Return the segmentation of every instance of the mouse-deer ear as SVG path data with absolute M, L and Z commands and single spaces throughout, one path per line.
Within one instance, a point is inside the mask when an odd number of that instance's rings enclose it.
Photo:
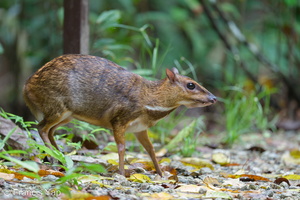
M 166 69 L 166 74 L 168 78 L 171 82 L 175 82 L 177 79 L 177 74 L 179 74 L 178 70 L 176 68 L 172 68 L 172 70 L 168 69 Z
M 177 68 L 173 67 L 172 70 L 175 74 L 179 74 L 179 72 Z

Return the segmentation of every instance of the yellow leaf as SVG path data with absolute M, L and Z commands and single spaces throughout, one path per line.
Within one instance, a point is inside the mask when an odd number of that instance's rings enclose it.
M 88 193 L 80 192 L 72 192 L 71 194 L 71 198 L 66 195 L 65 195 L 61 198 L 64 200 L 75 200 L 84 199 L 94 196 Z
M 282 177 L 290 180 L 300 180 L 300 175 L 296 174 L 289 174 L 291 175 L 286 175 Z
M 295 159 L 300 159 L 300 150 L 296 149 L 290 151 L 290 156 L 291 156 Z
M 127 179 L 130 181 L 143 183 L 146 182 L 151 182 L 150 176 L 149 178 L 147 175 L 141 174 L 133 174 Z
M 155 199 L 164 200 L 175 199 L 173 198 L 175 197 L 170 194 L 165 192 L 161 192 L 159 193 L 155 193 L 150 195 L 150 197 Z
M 158 162 L 161 163 L 166 162 L 167 163 L 171 163 L 171 159 L 169 158 L 163 158 Z
M 107 162 L 110 164 L 114 165 L 118 165 L 118 162 L 117 161 L 112 159 L 108 159 Z
M 112 188 L 112 186 L 104 184 L 100 182 L 96 181 L 91 181 L 91 183 L 99 185 L 100 187 L 111 188 Z
M 109 153 L 107 154 L 100 157 L 100 158 L 105 161 L 110 160 L 118 160 L 119 158 L 118 153 Z
M 290 165 L 300 165 L 300 158 L 298 158 L 299 154 L 298 156 L 298 150 L 292 150 L 294 151 L 284 153 L 282 156 L 282 159 L 285 165 L 289 166 Z
M 221 165 L 222 166 L 226 165 L 230 163 L 230 158 L 224 154 L 222 153 L 214 153 L 212 156 L 212 161 L 216 163 Z
M 200 168 L 206 167 L 211 168 L 209 169 L 214 170 L 213 166 L 208 160 L 197 158 L 184 158 L 180 160 L 184 165 L 193 167 L 197 169 L 202 169 Z

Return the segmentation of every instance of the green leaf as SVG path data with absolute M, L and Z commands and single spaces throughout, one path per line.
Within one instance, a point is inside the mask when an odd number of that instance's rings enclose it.
M 4 52 L 4 50 L 2 44 L 0 42 L 0 54 L 3 54 Z
M 17 172 L 20 174 L 32 177 L 38 179 L 36 180 L 41 180 L 41 176 L 36 173 L 29 172 L 25 171 L 20 171 L 22 172 Z
M 69 156 L 65 155 L 64 157 L 66 162 L 66 167 L 69 169 L 73 167 L 74 166 L 74 162 L 73 161 Z
M 187 126 L 180 131 L 169 143 L 169 144 L 164 147 L 168 150 L 171 150 L 179 146 L 177 145 L 184 140 L 184 138 L 188 137 L 193 131 L 194 133 L 194 131 L 196 127 L 197 121 L 195 120 L 193 121 Z
M 0 143 L 0 149 L 1 151 L 4 147 L 7 141 L 14 132 L 16 131 L 17 127 L 17 126 L 11 130 Z
M 54 149 L 51 149 L 43 145 L 36 144 L 36 145 L 40 150 L 44 151 L 52 157 L 58 160 L 65 166 L 67 165 L 67 162 L 64 154 L 58 150 L 53 148 Z
M 108 28 L 113 27 L 117 24 L 121 17 L 121 12 L 118 10 L 108 10 L 110 11 L 105 11 L 101 13 L 101 15 L 97 18 L 96 23 L 101 24 L 101 28 L 103 29 L 107 29 Z
M 37 163 L 32 161 L 21 161 L 12 157 L 7 156 L 3 155 L 0 155 L 0 157 L 7 160 L 15 163 L 33 172 L 37 173 L 39 171 L 39 167 Z

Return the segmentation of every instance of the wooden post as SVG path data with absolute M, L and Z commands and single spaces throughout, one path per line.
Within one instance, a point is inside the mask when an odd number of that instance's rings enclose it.
M 89 54 L 89 36 L 88 13 L 88 0 L 64 0 L 64 14 L 63 41 L 64 39 L 63 46 L 63 53 L 66 54 Z

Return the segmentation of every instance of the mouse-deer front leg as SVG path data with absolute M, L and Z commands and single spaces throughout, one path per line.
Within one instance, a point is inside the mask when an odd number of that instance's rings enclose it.
M 121 175 L 125 176 L 124 162 L 125 150 L 125 128 L 123 127 L 115 127 L 113 130 L 114 138 L 117 145 L 119 158 L 119 171 Z
M 161 176 L 162 176 L 162 172 L 157 160 L 155 153 L 154 148 L 147 133 L 147 130 L 146 130 L 144 131 L 143 131 L 135 133 L 135 135 L 139 141 L 148 153 L 150 156 L 155 167 L 157 173 Z

